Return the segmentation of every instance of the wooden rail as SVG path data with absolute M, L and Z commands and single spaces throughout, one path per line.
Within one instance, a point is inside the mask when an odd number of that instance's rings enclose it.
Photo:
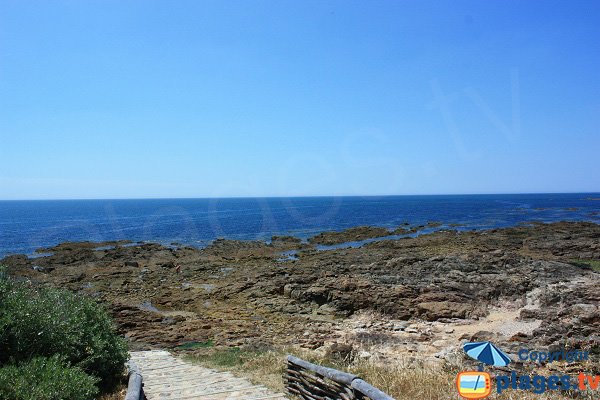
M 126 395 L 125 400 L 145 400 L 145 396 L 143 392 L 143 379 L 136 364 L 132 361 L 128 361 L 127 365 L 129 373 L 128 387 Z
M 285 381 L 287 392 L 306 400 L 394 400 L 393 398 L 354 375 L 329 368 L 313 364 L 293 356 L 289 355 L 287 358 L 287 366 L 285 376 Z

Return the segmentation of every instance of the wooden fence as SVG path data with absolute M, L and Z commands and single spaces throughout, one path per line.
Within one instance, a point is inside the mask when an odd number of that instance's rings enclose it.
M 393 398 L 354 375 L 329 368 L 313 364 L 293 356 L 289 355 L 287 358 L 287 367 L 285 375 L 285 381 L 287 392 L 306 400 L 394 400 Z

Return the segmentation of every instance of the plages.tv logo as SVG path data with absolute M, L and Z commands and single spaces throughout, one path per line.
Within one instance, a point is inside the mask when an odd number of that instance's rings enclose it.
M 491 394 L 491 376 L 486 372 L 465 371 L 467 372 L 460 372 L 457 377 L 456 382 L 459 395 L 467 399 L 483 399 Z
M 458 374 L 456 380 L 456 385 L 459 395 L 466 399 L 482 399 L 488 397 L 491 393 L 491 377 L 489 373 L 483 371 L 483 364 L 494 366 L 507 366 L 510 362 L 510 358 L 490 342 L 473 342 L 471 343 L 466 343 L 463 348 L 466 354 L 472 358 L 480 362 L 479 371 L 463 371 Z

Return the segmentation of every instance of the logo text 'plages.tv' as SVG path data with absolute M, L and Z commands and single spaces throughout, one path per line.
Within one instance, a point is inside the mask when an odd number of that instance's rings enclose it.
M 511 358 L 490 342 L 474 342 L 465 344 L 463 348 L 468 356 L 480 362 L 478 371 L 463 371 L 458 374 L 456 380 L 456 386 L 460 396 L 468 400 L 484 399 L 492 393 L 492 379 L 489 373 L 483 371 L 483 364 L 496 367 L 504 367 L 510 363 Z M 507 389 L 531 391 L 536 394 L 542 394 L 549 390 L 575 390 L 579 391 L 596 390 L 600 387 L 600 376 L 593 376 L 580 373 L 576 376 L 562 375 L 551 375 L 547 376 L 537 375 L 521 375 L 513 371 L 507 375 L 496 375 L 496 388 L 498 395 Z M 548 353 L 547 357 L 538 357 L 538 354 L 545 354 L 536 351 L 536 359 L 542 358 L 551 361 L 579 362 L 588 360 L 588 353 L 579 351 L 569 352 L 563 351 L 556 354 Z M 519 358 L 524 361 L 525 355 L 533 354 L 528 350 L 522 349 L 519 353 Z

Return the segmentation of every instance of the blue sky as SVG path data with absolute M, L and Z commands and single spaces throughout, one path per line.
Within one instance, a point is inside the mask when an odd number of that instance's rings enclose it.
M 600 145 L 600 2 L 594 1 L 293 1 L 48 1 L 0 0 L 0 199 L 424 194 L 600 191 L 598 160 Z

